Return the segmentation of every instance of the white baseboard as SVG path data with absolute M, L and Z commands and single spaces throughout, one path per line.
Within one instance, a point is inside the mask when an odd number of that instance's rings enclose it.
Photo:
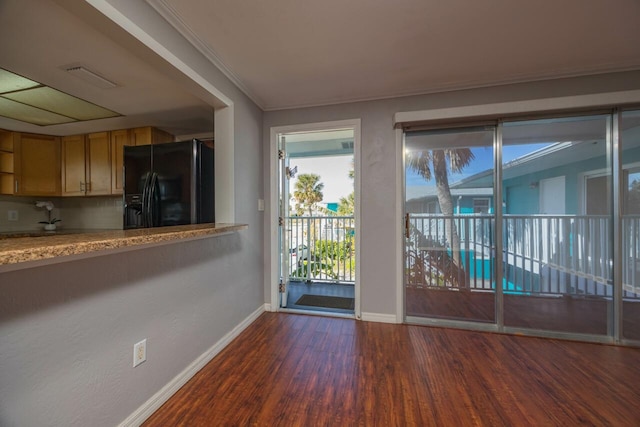
M 138 427 L 161 406 L 190 379 L 230 343 L 234 339 L 263 313 L 265 312 L 265 305 L 262 305 L 200 356 L 154 395 L 121 423 L 120 427 Z
M 276 310 L 272 310 L 272 307 L 270 303 L 265 303 L 264 308 L 264 310 L 267 312 L 271 312 Z
M 397 319 L 395 314 L 390 314 L 372 313 L 362 312 L 361 317 L 362 321 L 374 322 L 383 323 L 395 323 L 393 324 L 399 323 Z

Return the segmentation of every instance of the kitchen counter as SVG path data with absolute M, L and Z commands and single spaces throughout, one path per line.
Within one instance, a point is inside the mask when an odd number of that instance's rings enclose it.
M 128 230 L 111 230 L 84 232 L 62 230 L 54 232 L 16 232 L 0 235 L 0 272 L 30 267 L 35 264 L 39 265 L 91 256 L 96 256 L 117 251 L 130 250 L 138 248 L 183 241 L 218 236 L 249 228 L 246 224 L 214 223 L 216 224 L 199 224 Z

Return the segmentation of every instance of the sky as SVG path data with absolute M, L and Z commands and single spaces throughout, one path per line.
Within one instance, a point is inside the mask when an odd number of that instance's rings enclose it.
M 323 203 L 339 202 L 341 197 L 345 197 L 353 191 L 353 180 L 348 177 L 348 173 L 353 167 L 352 163 L 353 155 L 339 156 L 304 158 L 291 158 L 290 167 L 298 167 L 297 173 L 290 183 L 290 192 L 293 193 L 298 176 L 302 174 L 315 173 L 321 177 L 320 181 L 324 184 L 323 197 Z M 465 178 L 493 168 L 493 147 L 479 147 L 471 149 L 476 157 L 461 173 L 450 175 L 450 182 L 453 183 Z M 520 145 L 503 146 L 503 164 L 544 147 L 549 144 L 524 144 Z M 435 185 L 433 181 L 427 182 L 415 172 L 408 170 L 406 174 L 407 197 L 411 198 L 416 187 Z
M 452 184 L 473 175 L 493 168 L 493 147 L 478 147 L 471 149 L 475 157 L 474 160 L 459 173 L 449 175 L 449 182 Z M 502 150 L 503 164 L 549 145 L 547 142 L 540 144 L 531 144 L 509 145 L 504 146 Z M 420 187 L 436 185 L 433 180 L 427 181 L 421 176 L 409 169 L 406 172 L 406 186 L 407 200 L 421 195 Z
M 290 167 L 298 167 L 296 175 L 290 182 L 290 191 L 292 195 L 295 189 L 295 184 L 298 175 L 313 173 L 320 176 L 320 182 L 324 183 L 323 196 L 323 203 L 338 203 L 341 197 L 345 197 L 353 191 L 353 180 L 349 178 L 349 171 L 353 169 L 352 161 L 354 155 L 338 156 L 306 158 L 294 158 L 290 159 Z

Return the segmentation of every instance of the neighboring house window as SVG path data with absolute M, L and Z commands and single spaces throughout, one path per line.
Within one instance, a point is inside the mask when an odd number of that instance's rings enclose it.
M 474 198 L 473 201 L 473 213 L 476 214 L 488 214 L 489 212 L 490 200 L 486 198 Z

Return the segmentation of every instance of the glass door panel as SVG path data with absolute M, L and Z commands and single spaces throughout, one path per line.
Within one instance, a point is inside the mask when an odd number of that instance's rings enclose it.
M 492 127 L 420 132 L 407 132 L 405 136 L 405 312 L 407 316 L 495 323 L 494 233 L 494 152 L 493 148 L 495 131 Z
M 626 339 L 640 340 L 640 111 L 631 111 L 622 113 L 621 127 L 620 131 L 622 152 L 622 191 L 623 195 L 622 204 L 622 331 L 622 337 Z
M 608 134 L 607 130 L 608 116 L 591 116 L 506 123 L 503 128 L 502 149 L 503 237 L 504 326 L 574 333 L 605 335 L 609 332 L 613 295 L 612 272 L 612 189 Z

